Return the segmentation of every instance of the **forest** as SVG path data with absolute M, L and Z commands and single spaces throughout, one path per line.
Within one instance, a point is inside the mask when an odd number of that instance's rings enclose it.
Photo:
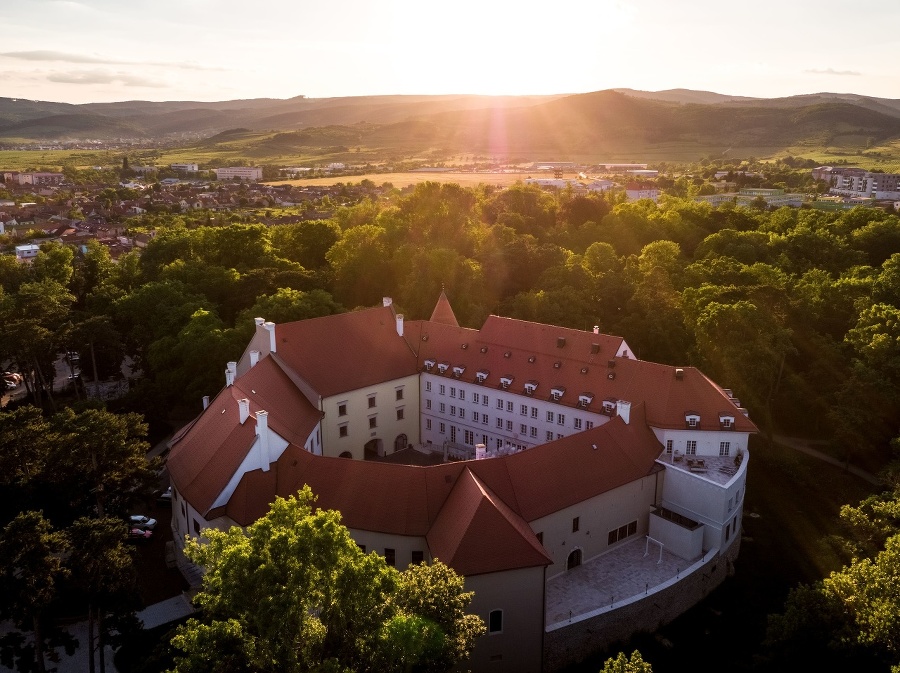
M 113 260 L 105 247 L 91 242 L 84 253 L 51 242 L 43 245 L 32 266 L 20 266 L 11 255 L 0 256 L 0 320 L 6 336 L 0 343 L 0 361 L 33 373 L 26 402 L 45 409 L 56 432 L 77 433 L 78 420 L 94 403 L 81 401 L 62 418 L 60 392 L 52 389 L 54 361 L 66 348 L 81 351 L 86 382 L 116 375 L 125 359 L 141 375 L 125 398 L 109 403 L 112 411 L 142 413 L 157 438 L 199 413 L 203 395 L 213 395 L 223 386 L 225 362 L 237 359 L 251 336 L 256 315 L 278 323 L 377 305 L 387 295 L 408 319 L 427 318 L 443 287 L 461 325 L 477 328 L 489 313 L 623 336 L 641 359 L 677 365 L 694 365 L 719 384 L 733 390 L 767 439 L 777 432 L 827 440 L 830 454 L 876 473 L 891 467 L 900 401 L 900 219 L 884 210 L 860 207 L 844 211 L 718 207 L 664 195 L 659 202 L 625 202 L 612 196 L 547 191 L 519 184 L 505 190 L 429 182 L 391 196 L 366 198 L 335 209 L 331 218 L 268 227 L 245 217 L 237 221 L 204 213 L 143 215 L 127 222 L 131 229 L 156 232 L 148 247 Z M 892 537 L 900 527 L 895 498 L 891 493 L 846 513 L 853 526 L 846 559 L 898 553 Z M 801 614 L 835 615 L 834 593 L 810 585 L 791 600 L 807 600 Z M 895 660 L 898 636 L 865 643 L 875 660 Z M 46 512 L 58 527 L 70 525 L 72 517 L 61 505 Z M 778 632 L 789 639 L 823 631 L 803 631 L 796 620 Z M 24 476 L 8 480 L 3 486 L 34 497 Z M 818 599 L 832 611 L 808 609 Z M 4 510 L 4 525 L 17 514 Z M 132 426 L 129 437 L 144 439 Z M 15 442 L 0 435 L 3 447 Z

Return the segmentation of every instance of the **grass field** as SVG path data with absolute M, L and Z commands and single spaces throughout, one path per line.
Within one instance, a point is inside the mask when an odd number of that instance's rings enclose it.
M 358 183 L 367 178 L 379 186 L 387 182 L 397 188 L 401 188 L 426 182 L 452 182 L 468 187 L 476 186 L 480 184 L 503 186 L 508 186 L 524 180 L 529 177 L 553 177 L 534 172 L 512 173 L 467 173 L 445 172 L 407 172 L 405 173 L 376 173 L 360 175 L 281 181 L 267 184 L 289 184 L 297 186 L 329 186 L 339 183 Z M 575 177 L 573 173 L 565 177 Z

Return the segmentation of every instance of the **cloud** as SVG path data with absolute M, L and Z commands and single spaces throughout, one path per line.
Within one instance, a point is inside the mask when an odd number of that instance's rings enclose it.
M 47 79 L 51 82 L 73 84 L 117 84 L 129 87 L 163 88 L 168 85 L 161 81 L 125 73 L 115 73 L 99 70 L 91 71 L 74 71 L 48 74 Z
M 29 61 L 46 61 L 87 64 L 142 66 L 152 66 L 204 71 L 224 71 L 224 68 L 204 66 L 193 62 L 139 62 L 108 58 L 98 56 L 49 50 L 0 52 L 0 56 Z
M 805 73 L 812 74 L 828 75 L 847 76 L 861 76 L 861 72 L 846 70 L 836 70 L 832 68 L 828 68 L 824 69 L 810 69 L 804 70 Z

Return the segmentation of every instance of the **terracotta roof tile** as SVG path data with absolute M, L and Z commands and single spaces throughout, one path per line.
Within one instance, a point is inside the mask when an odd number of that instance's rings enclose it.
M 435 323 L 439 323 L 448 325 L 458 327 L 459 325 L 449 301 L 443 289 L 432 313 L 430 318 L 430 322 Z
M 547 565 L 553 563 L 527 523 L 490 490 L 469 468 L 462 472 L 436 520 L 428 532 L 427 539 L 432 556 L 443 561 L 460 573 L 467 576 L 512 569 Z

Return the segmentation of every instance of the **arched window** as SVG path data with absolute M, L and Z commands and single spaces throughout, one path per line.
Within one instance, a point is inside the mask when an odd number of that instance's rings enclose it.
M 348 451 L 343 451 L 345 452 L 340 453 L 338 457 L 343 458 L 348 458 L 352 459 L 353 457 L 352 453 Z

